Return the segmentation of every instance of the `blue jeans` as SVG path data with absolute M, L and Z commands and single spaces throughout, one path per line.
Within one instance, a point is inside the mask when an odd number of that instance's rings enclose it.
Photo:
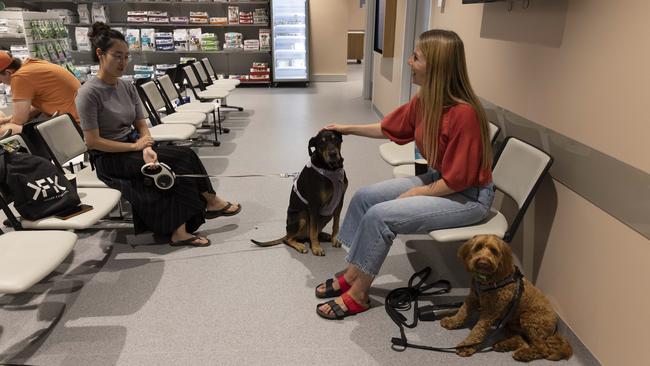
M 492 183 L 484 187 L 473 187 L 444 197 L 418 196 L 396 199 L 401 194 L 414 187 L 432 183 L 440 178 L 439 172 L 430 169 L 427 173 L 413 177 L 392 179 L 361 188 L 354 194 L 337 237 L 340 242 L 350 249 L 346 260 L 368 275 L 376 276 L 388 253 L 396 234 L 425 234 L 433 230 L 471 225 L 484 219 L 489 211 L 494 197 L 494 187 Z

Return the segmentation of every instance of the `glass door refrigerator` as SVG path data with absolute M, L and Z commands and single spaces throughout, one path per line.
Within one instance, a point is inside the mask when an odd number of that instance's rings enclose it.
M 273 83 L 288 82 L 309 82 L 308 11 L 308 0 L 271 0 L 271 14 L 273 42 Z

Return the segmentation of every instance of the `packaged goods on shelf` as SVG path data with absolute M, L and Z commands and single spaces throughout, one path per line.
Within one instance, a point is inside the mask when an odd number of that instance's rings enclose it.
M 185 24 L 189 23 L 189 18 L 184 16 L 179 16 L 181 17 L 170 17 L 170 23 L 181 24 Z
M 207 12 L 201 11 L 191 11 L 190 13 L 190 17 L 201 17 L 208 18 L 209 16 Z
M 82 51 L 89 51 L 91 50 L 91 46 L 90 41 L 88 36 L 89 28 L 87 27 L 76 27 L 75 30 L 75 38 L 77 46 L 77 50 Z
M 167 70 L 175 69 L 177 65 L 173 64 L 159 64 L 155 65 L 155 71 L 154 73 L 156 77 L 159 77 L 164 75 L 167 74 Z
M 186 57 L 180 57 L 179 62 L 179 64 L 184 64 L 190 62 L 196 62 L 196 58 L 194 57 L 190 57 L 184 56 Z
M 209 20 L 210 24 L 220 25 L 224 25 L 228 24 L 228 18 L 226 17 L 210 17 Z
M 90 75 L 92 76 L 96 76 L 99 70 L 99 65 L 91 65 L 90 68 Z
M 174 51 L 174 45 L 173 34 L 170 32 L 156 32 L 154 36 L 155 40 L 154 40 L 157 51 Z
M 26 59 L 30 57 L 30 54 L 29 49 L 27 45 L 11 45 L 10 47 L 10 51 L 12 55 L 13 56 L 19 58 L 24 61 Z
M 231 24 L 238 24 L 239 20 L 239 7 L 237 6 L 228 6 L 228 23 Z
M 88 4 L 78 4 L 77 10 L 79 17 L 79 23 L 84 24 L 89 24 L 91 19 L 90 12 L 88 6 Z
M 139 31 L 141 31 L 141 47 L 143 51 L 151 51 L 155 50 L 155 30 L 152 28 L 143 28 Z
M 150 23 L 165 24 L 169 23 L 169 19 L 168 17 L 154 16 L 149 16 L 148 18 L 148 22 Z
M 191 28 L 189 29 L 188 30 L 188 34 L 189 50 L 192 51 L 198 51 L 202 49 L 201 46 L 201 28 Z
M 148 17 L 146 16 L 128 16 L 127 18 L 127 22 L 130 23 L 144 23 L 148 22 Z
M 79 22 L 79 18 L 75 15 L 75 13 L 68 9 L 47 9 L 46 12 L 48 13 L 52 13 L 59 17 L 60 20 L 66 24 L 77 23 Z
M 189 21 L 191 24 L 207 24 L 209 23 L 209 19 L 208 18 L 198 17 L 191 17 L 190 16 Z
M 226 32 L 224 35 L 224 50 L 227 49 L 240 49 L 242 48 L 242 44 L 243 38 L 242 34 L 237 32 Z
M 239 13 L 239 23 L 242 24 L 253 24 L 253 13 L 251 12 L 243 12 L 243 11 Z
M 259 40 L 255 39 L 247 39 L 249 40 L 244 40 L 244 44 L 243 42 L 244 47 L 244 51 L 258 51 L 260 46 L 260 44 Z
M 127 11 L 127 16 L 148 16 L 148 11 L 138 10 L 129 10 L 131 11 Z
M 259 32 L 259 44 L 260 50 L 270 50 L 270 29 L 260 29 Z
M 257 24 L 264 24 L 268 23 L 268 13 L 266 8 L 256 8 L 253 14 L 254 23 Z
M 165 11 L 154 11 L 151 10 L 147 11 L 147 16 L 154 17 L 168 17 L 168 13 Z
M 268 68 L 268 63 L 264 62 L 253 62 L 252 65 L 253 68 L 264 69 Z
M 213 33 L 203 33 L 201 36 L 201 49 L 204 51 L 218 51 L 218 46 L 219 42 L 217 39 L 216 35 Z
M 184 28 L 180 28 L 182 29 L 174 29 L 173 31 L 174 45 L 176 51 L 185 51 L 189 50 L 188 41 L 189 37 L 188 36 L 188 30 Z
M 130 50 L 137 50 L 137 51 L 141 50 L 141 42 L 140 29 L 128 28 L 126 30 L 125 38 L 127 42 L 128 46 Z
M 154 70 L 154 66 L 146 65 L 134 65 L 134 79 L 145 78 L 150 78 L 153 76 Z
M 92 3 L 92 19 L 93 23 L 96 22 L 100 22 L 109 23 L 108 10 L 107 6 L 100 4 L 96 3 Z

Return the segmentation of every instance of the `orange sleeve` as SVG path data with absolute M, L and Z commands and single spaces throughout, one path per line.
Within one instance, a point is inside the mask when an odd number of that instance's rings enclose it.
M 34 99 L 35 93 L 34 88 L 32 84 L 27 78 L 22 75 L 14 75 L 11 79 L 11 84 L 12 100 L 29 100 Z
M 458 108 L 450 118 L 450 124 L 448 142 L 441 161 L 441 171 L 442 177 L 449 187 L 457 192 L 462 191 L 470 187 L 479 185 L 479 179 L 481 170 L 482 152 L 482 143 L 480 125 L 475 110 L 470 106 Z
M 399 107 L 384 118 L 381 122 L 382 133 L 392 141 L 398 144 L 403 145 L 414 140 L 415 136 L 415 125 L 417 116 L 418 98 L 414 97 L 410 102 Z

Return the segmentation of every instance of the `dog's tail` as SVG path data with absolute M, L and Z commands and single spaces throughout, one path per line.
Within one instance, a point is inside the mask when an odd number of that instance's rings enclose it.
M 253 239 L 250 241 L 257 245 L 263 247 L 267 247 L 274 246 L 280 244 L 286 243 L 285 241 L 287 237 L 286 236 L 282 237 L 282 238 L 270 241 L 264 242 L 260 242 Z
M 546 339 L 546 344 L 548 348 L 549 353 L 546 358 L 546 359 L 555 361 L 565 359 L 569 359 L 572 355 L 572 348 L 568 341 L 564 337 L 557 333 L 554 334 Z

